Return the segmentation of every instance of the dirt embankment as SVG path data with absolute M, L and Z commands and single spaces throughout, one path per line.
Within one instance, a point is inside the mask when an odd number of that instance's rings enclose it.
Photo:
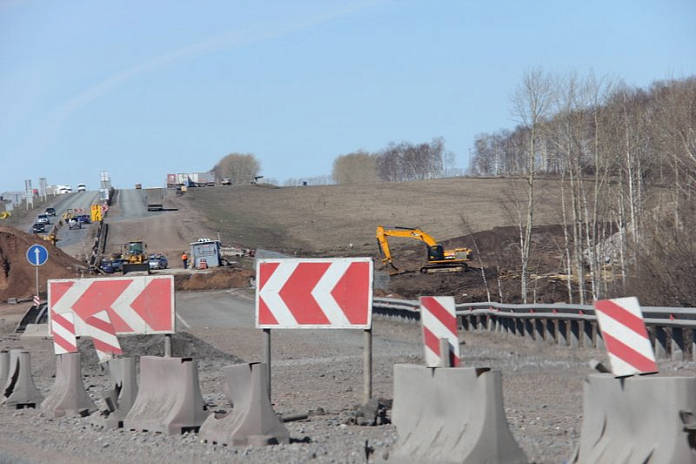
M 76 278 L 85 275 L 87 267 L 84 263 L 64 253 L 61 249 L 42 239 L 11 227 L 0 226 L 0 302 L 12 298 L 30 298 L 35 292 L 36 268 L 28 260 L 26 255 L 27 251 L 32 245 L 39 244 L 47 248 L 49 256 L 47 262 L 39 268 L 39 290 L 42 298 L 46 298 L 46 280 L 51 279 Z

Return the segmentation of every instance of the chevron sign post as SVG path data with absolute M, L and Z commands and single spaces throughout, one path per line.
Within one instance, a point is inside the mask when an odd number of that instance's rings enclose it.
M 635 297 L 596 301 L 594 307 L 610 361 L 612 373 L 617 377 L 623 377 L 638 374 L 657 373 L 658 369 L 653 351 L 638 301 Z
M 48 280 L 48 294 L 49 314 L 71 312 L 75 314 L 75 329 L 77 334 L 89 334 L 92 327 L 84 321 L 102 311 L 107 312 L 110 321 L 118 335 L 141 334 L 171 334 L 175 332 L 174 276 L 133 276 L 135 277 L 112 278 Z
M 426 364 L 429 367 L 439 367 L 443 365 L 442 354 L 440 350 L 440 340 L 445 338 L 448 342 L 448 353 L 447 366 L 456 367 L 460 366 L 460 354 L 455 302 L 454 297 L 442 297 L 426 296 L 420 298 L 420 308 Z
M 264 361 L 267 367 L 267 393 L 271 398 L 271 329 L 364 329 L 364 391 L 363 400 L 366 404 L 371 397 L 372 385 L 372 337 L 371 333 L 372 311 L 373 263 L 372 258 L 327 258 L 323 259 L 266 259 L 257 261 L 256 326 L 264 331 Z
M 259 260 L 257 264 L 256 327 L 265 329 L 288 328 L 355 328 L 370 329 L 371 323 L 373 264 L 371 258 L 329 258 L 325 259 L 277 259 Z

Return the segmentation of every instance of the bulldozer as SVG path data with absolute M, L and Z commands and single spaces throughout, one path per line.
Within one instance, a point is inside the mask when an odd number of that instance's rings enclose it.
M 382 265 L 389 266 L 392 270 L 391 275 L 401 273 L 401 272 L 393 263 L 387 237 L 399 237 L 410 238 L 422 241 L 427 245 L 427 259 L 425 264 L 420 267 L 420 273 L 427 273 L 441 271 L 466 271 L 473 256 L 473 252 L 471 248 L 464 247 L 447 250 L 441 245 L 430 235 L 418 228 L 406 227 L 384 227 L 381 225 L 377 227 L 376 236 L 379 248 L 382 255 Z
M 147 245 L 141 240 L 137 240 L 135 241 L 129 241 L 127 244 L 123 245 L 123 250 L 121 254 L 123 260 L 122 269 L 124 275 L 130 272 L 134 272 L 143 271 L 149 273 L 148 257 L 146 251 Z

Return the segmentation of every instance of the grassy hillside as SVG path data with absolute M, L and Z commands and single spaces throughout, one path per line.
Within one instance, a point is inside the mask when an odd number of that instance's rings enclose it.
M 524 182 L 507 179 L 456 178 L 410 182 L 278 188 L 262 185 L 215 187 L 190 189 L 186 199 L 197 209 L 205 214 L 208 227 L 218 232 L 224 242 L 235 243 L 252 248 L 263 248 L 301 255 L 330 253 L 374 255 L 377 250 L 375 239 L 376 225 L 419 227 L 443 242 L 475 232 L 489 230 L 497 226 L 515 225 L 513 199 L 525 201 Z M 539 207 L 536 224 L 555 224 L 560 222 L 559 185 L 557 181 L 544 181 L 538 188 Z

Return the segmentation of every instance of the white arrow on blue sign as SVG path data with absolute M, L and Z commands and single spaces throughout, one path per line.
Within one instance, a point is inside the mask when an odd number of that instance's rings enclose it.
M 27 259 L 29 263 L 35 266 L 40 266 L 46 263 L 48 256 L 48 250 L 44 246 L 40 245 L 32 245 L 27 251 Z

